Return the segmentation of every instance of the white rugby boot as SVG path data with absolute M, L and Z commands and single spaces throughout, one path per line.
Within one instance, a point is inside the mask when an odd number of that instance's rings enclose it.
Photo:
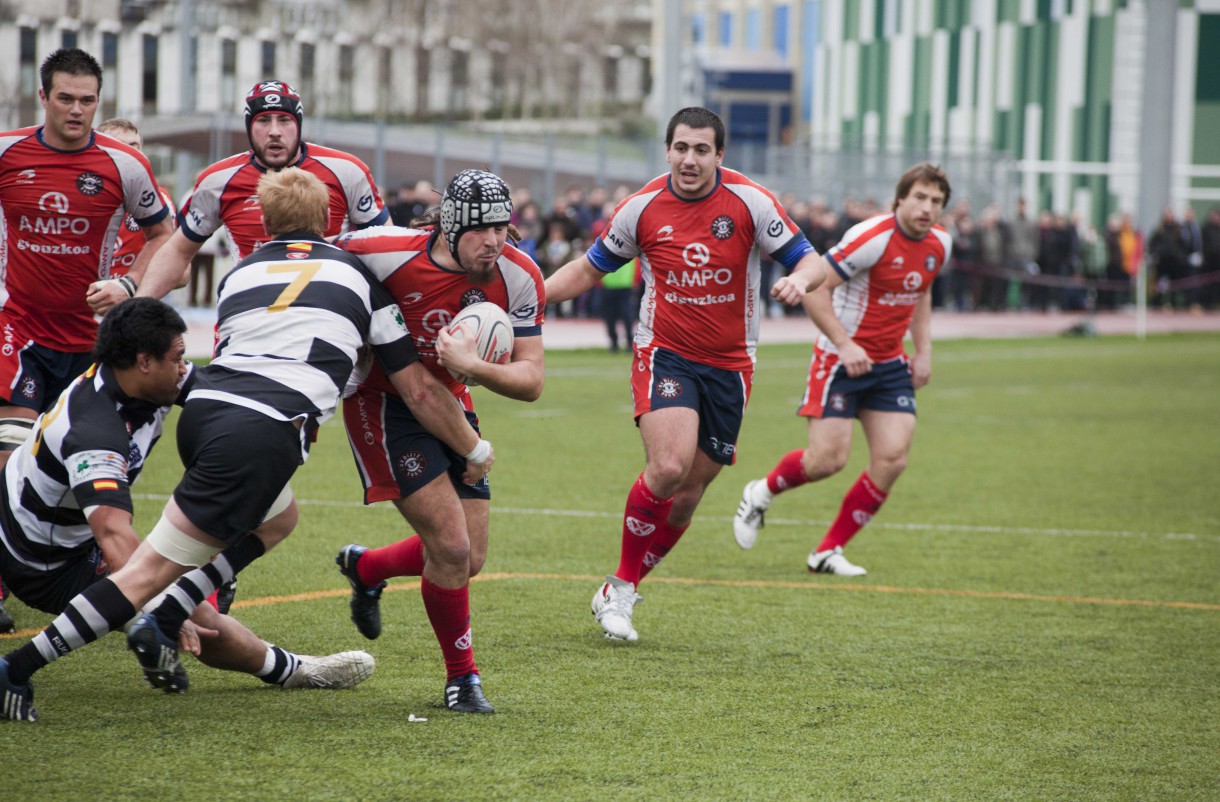
M 765 478 L 748 482 L 743 489 L 742 497 L 733 521 L 735 540 L 741 549 L 751 549 L 760 530 L 764 525 L 764 516 L 774 498 L 774 494 L 770 491 Z
M 593 615 L 604 631 L 607 638 L 613 640 L 636 641 L 639 635 L 632 625 L 633 608 L 639 597 L 633 584 L 611 575 L 606 577 L 606 581 L 593 596 L 591 608 Z
M 829 550 L 811 552 L 807 560 L 807 565 L 810 572 L 825 573 L 843 576 L 862 576 L 868 574 L 865 568 L 850 563 L 843 554 L 842 546 Z

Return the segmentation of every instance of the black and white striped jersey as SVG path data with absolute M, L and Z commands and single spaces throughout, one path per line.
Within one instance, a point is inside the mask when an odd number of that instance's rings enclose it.
M 246 407 L 278 420 L 301 420 L 305 444 L 314 430 L 332 415 L 362 347 L 368 343 L 388 374 L 419 360 L 395 300 L 356 257 L 314 236 L 297 232 L 263 245 L 225 276 L 218 289 L 217 346 L 213 362 L 202 369 L 188 400 L 209 399 Z
M 171 408 L 129 397 L 121 390 L 110 368 L 94 365 L 61 394 L 56 404 L 36 420 L 32 437 L 18 448 L 0 472 L 0 539 L 15 559 L 35 569 L 56 570 L 65 560 L 88 551 L 96 542 L 86 517 L 99 505 L 133 511 L 129 487 L 137 479 L 148 456 L 160 436 Z M 196 374 L 192 367 L 184 378 L 179 403 L 189 391 Z

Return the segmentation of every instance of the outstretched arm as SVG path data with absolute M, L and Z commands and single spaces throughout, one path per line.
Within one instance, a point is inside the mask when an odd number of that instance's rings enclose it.
M 566 264 L 545 280 L 544 285 L 547 304 L 559 303 L 577 297 L 597 284 L 602 278 L 604 274 L 593 266 L 586 255 L 582 255 Z

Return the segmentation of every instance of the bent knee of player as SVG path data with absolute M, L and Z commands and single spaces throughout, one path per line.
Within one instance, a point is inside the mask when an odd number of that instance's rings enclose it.
M 870 456 L 869 467 L 869 472 L 875 481 L 887 485 L 892 484 L 906 469 L 908 462 L 908 452 L 904 450 L 875 453 Z
M 465 529 L 447 528 L 432 534 L 419 533 L 424 540 L 429 562 L 444 566 L 451 569 L 458 568 L 471 571 L 472 555 L 471 543 Z
M 817 480 L 840 472 L 846 465 L 850 456 L 850 444 L 845 447 L 836 445 L 828 446 L 823 445 L 818 447 L 809 447 L 804 450 L 801 460 L 802 469 L 809 480 Z

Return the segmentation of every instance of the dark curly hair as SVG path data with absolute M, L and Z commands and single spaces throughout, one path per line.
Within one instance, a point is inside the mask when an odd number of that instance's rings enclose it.
M 108 312 L 99 326 L 92 357 L 96 363 L 117 369 L 122 369 L 134 366 L 140 353 L 160 359 L 168 353 L 176 337 L 185 333 L 188 328 L 179 314 L 170 306 L 159 300 L 148 297 L 139 297 L 122 302 Z

